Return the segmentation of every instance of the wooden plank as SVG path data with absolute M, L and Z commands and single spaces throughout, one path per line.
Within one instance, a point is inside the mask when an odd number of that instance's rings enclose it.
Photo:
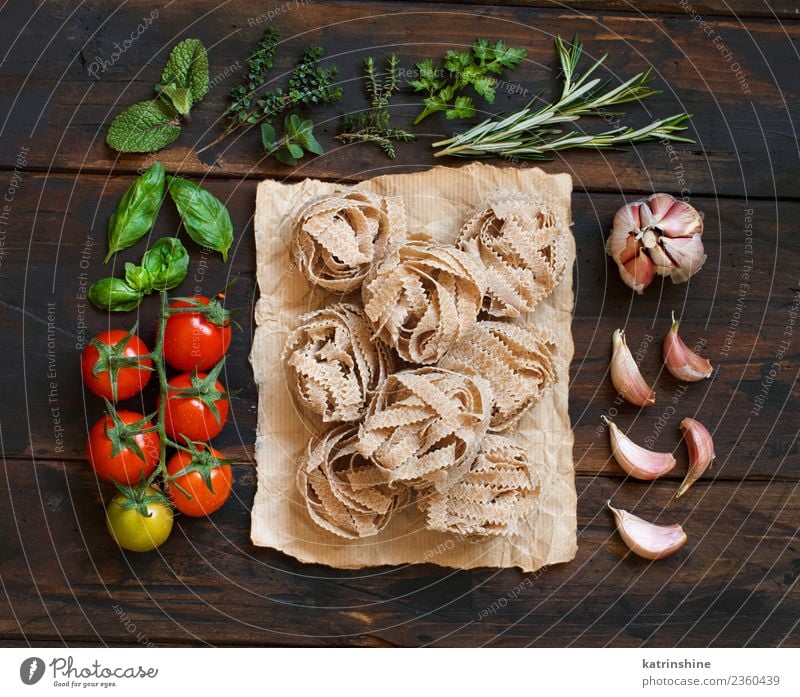
M 0 29 L 0 44 L 11 47 L 0 81 L 0 112 L 5 114 L 0 133 L 0 167 L 12 168 L 22 152 L 29 168 L 134 171 L 142 165 L 143 157 L 113 153 L 103 142 L 107 123 L 123 106 L 151 96 L 169 47 L 177 40 L 176 26 L 210 46 L 214 88 L 192 115 L 192 122 L 177 144 L 160 155 L 174 169 L 220 176 L 300 175 L 360 179 L 382 172 L 420 169 L 435 163 L 429 145 L 454 129 L 453 123 L 434 117 L 423 123 L 417 142 L 402 147 L 396 160 L 388 161 L 368 146 L 337 147 L 332 140 L 339 114 L 365 108 L 358 80 L 362 58 L 396 49 L 403 55 L 403 69 L 411 70 L 415 61 L 470 43 L 477 34 L 501 37 L 530 51 L 525 66 L 511 75 L 509 89 L 496 100 L 494 111 L 520 107 L 542 90 L 552 93 L 553 35 L 579 33 L 592 57 L 608 52 L 609 76 L 623 76 L 652 65 L 662 94 L 647 101 L 647 110 L 632 108 L 632 124 L 685 109 L 692 114 L 697 144 L 677 146 L 673 152 L 656 142 L 623 152 L 571 152 L 544 167 L 553 171 L 567 168 L 585 189 L 606 191 L 664 189 L 750 197 L 797 196 L 793 173 L 796 163 L 797 80 L 794 47 L 800 25 L 751 20 L 746 27 L 736 19 L 710 18 L 704 26 L 685 13 L 670 17 L 513 7 L 349 2 L 289 4 L 276 20 L 287 40 L 277 62 L 274 76 L 288 71 L 306 43 L 320 42 L 340 68 L 346 99 L 314 113 L 327 154 L 293 170 L 262 158 L 257 133 L 247 133 L 198 158 L 192 147 L 216 137 L 229 88 L 238 80 L 243 58 L 251 52 L 266 24 L 244 1 L 175 3 L 164 9 L 127 51 L 114 57 L 115 43 L 124 42 L 153 8 L 144 0 L 134 0 L 109 13 L 105 4 L 92 0 L 70 10 L 56 3 L 37 7 L 34 21 L 22 29 L 32 10 L 27 4 L 13 0 Z M 417 96 L 405 90 L 393 103 L 399 123 L 407 123 L 419 109 Z
M 557 0 L 472 0 L 475 5 L 490 5 L 564 9 L 568 8 L 579 12 L 600 11 L 627 12 L 644 15 L 659 14 L 677 14 L 693 12 L 703 16 L 721 16 L 739 18 L 761 18 L 789 20 L 798 18 L 796 3 L 791 0 L 754 2 L 750 0 L 712 0 L 696 2 L 661 2 L 657 0 L 646 0 L 642 2 L 633 2 L 629 0 L 573 0 L 568 3 Z M 458 0 L 441 0 L 445 2 L 458 2 Z
M 598 430 L 601 414 L 611 415 L 637 439 L 663 449 L 677 448 L 680 465 L 674 476 L 682 476 L 686 456 L 676 427 L 683 415 L 696 415 L 715 432 L 720 476 L 731 478 L 798 477 L 800 468 L 797 456 L 781 461 L 786 452 L 798 453 L 794 439 L 798 414 L 798 353 L 796 341 L 778 358 L 798 288 L 797 269 L 800 265 L 800 236 L 796 232 L 800 204 L 755 202 L 697 199 L 694 203 L 706 211 L 708 266 L 687 285 L 653 287 L 643 296 L 632 297 L 603 251 L 603 240 L 621 196 L 575 194 L 574 229 L 580 251 L 575 274 L 577 297 L 573 330 L 577 350 L 571 373 L 571 416 L 576 437 L 575 459 L 580 473 L 620 473 L 609 458 L 605 432 Z M 0 427 L 7 456 L 82 460 L 86 429 L 101 413 L 99 401 L 81 390 L 76 346 L 107 326 L 128 326 L 138 318 L 145 340 L 152 341 L 157 301 L 150 297 L 137 314 L 104 315 L 78 296 L 88 283 L 113 271 L 100 263 L 106 249 L 105 223 L 131 178 L 36 176 L 25 178 L 13 203 L 11 226 L 0 276 L 0 327 L 4 328 L 6 359 L 0 366 L 0 381 L 25 399 L 0 405 Z M 217 442 L 234 457 L 250 459 L 256 420 L 256 394 L 247 357 L 252 337 L 252 308 L 257 296 L 251 221 L 255 184 L 211 180 L 206 184 L 230 206 L 238 241 L 227 267 L 218 256 L 204 256 L 188 241 L 192 259 L 189 277 L 176 292 L 213 292 L 237 277 L 228 295 L 230 305 L 244 308 L 239 319 L 243 329 L 235 334 L 225 374 L 226 385 L 242 391 L 234 397 L 231 421 Z M 644 412 L 618 402 L 606 373 L 613 329 L 625 325 L 633 351 L 643 353 L 642 371 L 656 383 L 657 406 Z M 661 369 L 660 344 L 673 309 L 686 317 L 682 332 L 691 345 L 705 338 L 707 354 L 719 369 L 714 379 L 685 389 Z M 168 204 L 158 220 L 155 235 L 175 234 L 178 218 Z M 142 243 L 120 255 L 116 272 L 120 274 L 122 260 L 137 261 L 146 245 Z M 753 243 L 744 240 L 744 211 L 753 207 Z M 139 409 L 151 409 L 154 394 L 148 389 L 146 405 Z M 9 176 L 0 177 L 0 193 L 8 187 Z M 765 394 L 765 402 L 756 415 L 749 415 Z M 779 366 L 773 383 L 769 374 L 775 364 Z M 744 281 L 745 263 L 754 265 Z M 750 284 L 743 296 L 739 289 L 742 282 Z M 746 243 L 757 253 L 748 256 Z
M 527 576 L 512 570 L 459 572 L 430 565 L 346 571 L 299 563 L 278 553 L 252 547 L 248 541 L 249 515 L 256 480 L 251 467 L 236 467 L 235 497 L 210 520 L 179 520 L 172 536 L 157 554 L 124 554 L 115 548 L 105 532 L 101 503 L 111 495 L 80 467 L 56 462 L 40 462 L 27 467 L 7 466 L 0 480 L 0 526 L 9 532 L 0 551 L 0 576 L 17 621 L 0 605 L 0 636 L 4 640 L 89 642 L 328 645 L 390 645 L 683 646 L 800 646 L 795 622 L 800 612 L 800 596 L 795 592 L 800 564 L 796 483 L 704 484 L 682 501 L 669 503 L 673 484 L 627 485 L 605 478 L 578 477 L 579 551 L 576 560 Z M 606 499 L 653 518 L 666 506 L 661 521 L 682 521 L 691 541 L 677 555 L 653 564 L 627 555 L 604 507 Z

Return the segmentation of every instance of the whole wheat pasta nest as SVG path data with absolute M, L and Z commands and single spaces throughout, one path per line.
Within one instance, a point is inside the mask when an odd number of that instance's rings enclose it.
M 297 475 L 297 486 L 305 502 L 310 516 L 319 526 L 341 537 L 353 539 L 375 535 L 385 527 L 396 510 L 409 502 L 411 496 L 406 488 L 391 488 L 384 484 L 353 484 L 353 478 L 370 479 L 369 474 L 375 469 L 375 465 L 361 456 L 357 448 L 358 426 L 349 424 L 339 424 L 330 428 L 319 437 L 310 441 L 305 455 L 299 463 Z
M 382 197 L 364 190 L 350 189 L 331 196 L 327 196 L 314 200 L 304 208 L 295 225 L 292 249 L 293 259 L 309 282 L 331 291 L 349 292 L 359 288 L 375 262 L 383 258 L 392 245 L 402 244 L 405 237 L 405 214 L 402 199 L 398 197 Z
M 485 268 L 487 287 L 482 309 L 494 317 L 517 317 L 523 312 L 532 311 L 539 301 L 548 296 L 560 281 L 566 269 L 569 256 L 567 238 L 562 234 L 563 225 L 554 210 L 516 193 L 501 193 L 492 197 L 463 224 L 457 240 L 458 246 L 481 260 Z
M 373 391 L 394 369 L 394 359 L 388 347 L 381 342 L 372 340 L 370 328 L 362 309 L 352 304 L 338 303 L 302 316 L 300 326 L 288 336 L 285 347 L 285 363 L 290 374 L 290 382 L 300 402 L 313 412 L 319 414 L 325 422 L 336 421 L 354 421 L 360 418 Z

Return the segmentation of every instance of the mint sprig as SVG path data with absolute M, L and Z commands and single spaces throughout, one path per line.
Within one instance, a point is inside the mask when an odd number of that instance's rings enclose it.
M 176 140 L 181 133 L 181 117 L 187 117 L 191 108 L 208 93 L 209 77 L 208 56 L 202 43 L 195 39 L 187 39 L 176 45 L 171 52 L 161 78 L 161 83 L 154 87 L 159 98 L 134 104 L 116 116 L 109 127 L 106 140 L 110 147 L 121 152 L 150 152 L 162 149 Z

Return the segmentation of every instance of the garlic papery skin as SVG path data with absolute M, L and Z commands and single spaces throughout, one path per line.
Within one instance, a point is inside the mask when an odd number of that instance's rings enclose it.
M 701 268 L 706 260 L 702 241 L 703 223 L 701 216 L 691 205 L 668 194 L 658 193 L 647 198 L 623 206 L 615 215 L 610 236 L 606 245 L 606 253 L 616 261 L 623 281 L 637 293 L 642 294 L 644 290 L 653 280 L 656 274 L 670 277 L 675 284 L 685 282 Z
M 616 329 L 612 337 L 612 355 L 610 367 L 611 380 L 617 391 L 629 402 L 638 406 L 652 406 L 655 402 L 655 393 L 644 380 L 625 340 L 624 330 Z
M 672 312 L 672 325 L 663 342 L 663 356 L 666 369 L 677 379 L 687 382 L 695 382 L 710 377 L 713 372 L 713 368 L 710 362 L 687 347 L 678 334 L 679 323 Z
M 651 481 L 665 475 L 675 467 L 676 461 L 671 453 L 656 452 L 641 447 L 620 431 L 618 426 L 604 416 L 600 416 L 609 429 L 610 447 L 615 460 L 628 475 L 639 480 Z
M 687 445 L 690 463 L 686 476 L 674 498 L 680 498 L 708 468 L 714 460 L 715 456 L 712 436 L 704 425 L 698 421 L 687 416 L 680 422 L 680 427 Z
M 687 536 L 680 524 L 668 525 L 657 525 L 649 522 L 624 510 L 614 508 L 608 500 L 607 505 L 614 515 L 617 529 L 624 542 L 637 555 L 649 560 L 656 560 L 669 556 L 683 547 L 687 540 Z

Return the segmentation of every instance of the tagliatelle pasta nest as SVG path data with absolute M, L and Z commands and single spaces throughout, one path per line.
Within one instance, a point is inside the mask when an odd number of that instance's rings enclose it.
M 383 197 L 360 189 L 353 189 L 312 201 L 301 213 L 295 225 L 292 253 L 295 262 L 308 281 L 328 290 L 345 293 L 358 289 L 375 262 L 383 258 L 392 244 L 401 244 L 405 237 L 405 214 L 402 200 L 398 197 Z
M 324 421 L 354 421 L 360 418 L 372 393 L 394 369 L 394 360 L 389 348 L 379 341 L 372 341 L 370 328 L 362 309 L 352 304 L 338 303 L 300 317 L 301 325 L 286 339 L 285 360 L 291 376 L 292 386 L 300 402 L 313 412 L 319 414 Z
M 356 448 L 358 427 L 350 424 L 342 424 L 330 428 L 317 439 L 312 439 L 309 443 L 306 454 L 300 461 L 297 476 L 297 486 L 306 504 L 310 516 L 321 527 L 338 536 L 353 539 L 375 535 L 386 526 L 395 511 L 408 503 L 411 497 L 407 489 L 401 488 L 392 489 L 385 485 L 377 484 L 354 484 L 353 479 L 370 480 L 376 466 L 361 456 Z
M 486 283 L 483 269 L 479 260 L 451 245 L 437 244 L 426 238 L 412 239 L 388 255 L 375 269 L 362 288 L 362 297 L 366 314 L 377 337 L 396 349 L 401 358 L 409 362 L 420 364 L 433 364 L 438 362 L 450 348 L 475 322 L 480 308 Z
M 433 367 L 401 371 L 387 378 L 372 398 L 359 433 L 358 448 L 360 453 L 374 462 L 382 480 L 392 484 L 401 484 L 420 489 L 432 488 L 438 491 L 446 491 L 468 470 L 479 450 L 487 430 L 492 402 L 491 387 L 481 378 L 457 373 Z
M 466 332 L 440 362 L 440 367 L 459 372 L 479 375 L 488 381 L 492 388 L 494 399 L 489 431 L 504 431 L 513 425 L 527 409 L 540 401 L 546 388 L 555 382 L 557 377 L 552 353 L 555 347 L 553 337 L 548 333 L 537 329 L 502 321 L 479 321 L 470 330 Z
M 563 225 L 554 210 L 516 193 L 502 193 L 491 198 L 463 224 L 456 244 L 481 260 L 486 268 L 487 289 L 482 308 L 491 315 L 498 317 L 517 317 L 523 312 L 528 312 L 552 292 L 563 276 L 569 255 L 567 241 L 562 231 Z
M 453 533 L 468 537 L 507 536 L 516 534 L 520 522 L 538 496 L 541 485 L 524 449 L 505 436 L 489 434 L 484 440 L 481 450 L 467 473 L 446 492 L 432 492 L 418 498 L 418 505 L 425 512 L 428 527 L 437 531 Z

